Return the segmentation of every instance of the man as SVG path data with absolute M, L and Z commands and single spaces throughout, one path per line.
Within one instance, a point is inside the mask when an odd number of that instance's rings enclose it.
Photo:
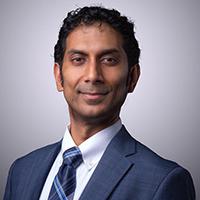
M 5 193 L 4 200 L 37 200 L 58 199 L 103 200 L 108 199 L 119 200 L 195 200 L 195 193 L 193 183 L 189 172 L 174 162 L 163 159 L 142 144 L 132 138 L 121 122 L 119 115 L 121 107 L 125 100 L 128 93 L 133 92 L 140 74 L 139 59 L 140 51 L 134 35 L 134 25 L 117 11 L 98 7 L 86 7 L 70 12 L 63 22 L 55 49 L 54 58 L 55 56 L 54 73 L 58 91 L 63 92 L 69 108 L 70 122 L 62 141 L 39 149 L 15 161 L 11 167 Z

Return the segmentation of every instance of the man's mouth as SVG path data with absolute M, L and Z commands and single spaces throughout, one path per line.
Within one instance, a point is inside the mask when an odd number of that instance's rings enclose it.
M 85 100 L 93 101 L 97 101 L 103 99 L 101 98 L 105 98 L 104 97 L 107 93 L 93 92 L 80 92 L 81 96 L 82 94 Z
M 80 91 L 80 95 L 81 95 L 84 101 L 91 105 L 96 105 L 102 102 L 105 98 L 108 93 L 109 92 L 98 92 L 100 91 L 96 92 L 98 91 L 89 92 L 83 91 L 85 92 Z
M 109 89 L 106 87 L 102 85 L 100 86 L 95 86 L 88 84 L 90 85 L 79 85 L 79 87 L 77 89 L 78 92 L 83 98 L 86 102 L 94 104 L 97 103 L 101 102 L 109 92 Z

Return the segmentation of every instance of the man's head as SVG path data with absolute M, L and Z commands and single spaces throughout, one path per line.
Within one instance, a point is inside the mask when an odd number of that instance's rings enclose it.
M 133 28 L 133 24 L 129 22 L 126 17 L 121 17 L 118 11 L 95 7 L 86 7 L 69 13 L 62 26 L 59 35 L 59 39 L 55 47 L 55 59 L 54 72 L 58 91 L 63 92 L 69 108 L 71 123 L 78 120 L 104 124 L 117 119 L 119 115 L 121 107 L 125 100 L 127 94 L 133 91 L 139 77 L 140 72 L 138 63 L 139 57 L 139 51 L 138 44 L 134 36 Z
M 106 23 L 109 25 L 118 32 L 120 33 L 123 39 L 123 47 L 127 55 L 129 68 L 139 63 L 140 50 L 134 33 L 134 24 L 130 21 L 128 20 L 126 16 L 121 16 L 119 12 L 118 11 L 113 9 L 111 10 L 105 8 L 99 7 L 84 7 L 76 10 L 74 10 L 68 13 L 67 17 L 63 20 L 63 24 L 61 28 L 59 33 L 59 37 L 56 46 L 55 44 L 54 58 L 55 62 L 59 64 L 61 68 L 62 66 L 64 53 L 66 48 L 66 39 L 71 32 L 77 27 L 80 25 L 91 25 L 97 22 L 101 24 L 102 23 Z

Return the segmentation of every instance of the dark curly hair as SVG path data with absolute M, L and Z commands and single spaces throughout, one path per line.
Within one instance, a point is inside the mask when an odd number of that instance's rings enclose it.
M 60 65 L 62 68 L 64 54 L 66 47 L 66 39 L 69 34 L 70 33 L 77 27 L 81 24 L 88 25 L 90 25 L 96 22 L 105 23 L 109 24 L 110 26 L 121 34 L 123 39 L 123 47 L 127 55 L 129 68 L 130 67 L 139 63 L 140 50 L 138 44 L 138 43 L 135 37 L 134 28 L 134 23 L 129 20 L 128 20 L 126 16 L 121 16 L 121 15 L 117 10 L 113 9 L 107 9 L 102 7 L 94 6 L 90 6 L 92 7 L 87 7 L 79 8 L 68 13 L 67 17 L 63 20 L 63 24 L 59 32 L 58 40 L 55 46 L 54 51 L 54 61 Z

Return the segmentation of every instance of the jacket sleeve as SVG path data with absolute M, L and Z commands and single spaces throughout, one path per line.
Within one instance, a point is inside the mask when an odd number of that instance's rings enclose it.
M 159 186 L 155 193 L 153 200 L 195 200 L 195 191 L 193 182 L 190 174 L 188 171 L 181 167 L 177 167 L 171 171 L 163 180 L 161 184 Z
M 11 166 L 8 174 L 7 182 L 4 194 L 4 196 L 3 200 L 12 200 L 12 195 L 13 197 L 12 190 L 12 181 L 13 171 L 15 164 L 16 160 Z

